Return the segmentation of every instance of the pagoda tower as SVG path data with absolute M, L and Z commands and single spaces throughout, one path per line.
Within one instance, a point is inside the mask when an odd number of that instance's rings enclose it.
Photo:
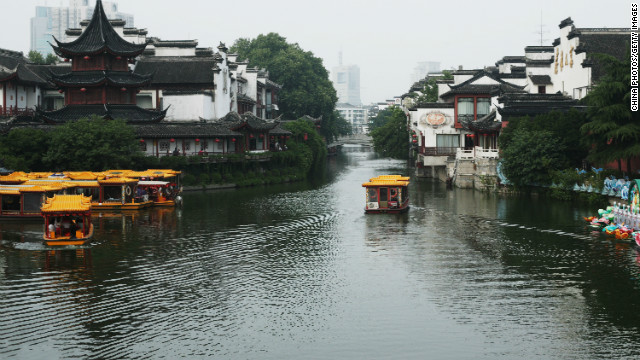
M 146 44 L 134 44 L 123 39 L 115 30 L 109 21 L 104 11 L 101 0 L 97 0 L 93 15 L 87 27 L 77 39 L 67 43 L 63 43 L 54 38 L 56 45 L 50 44 L 57 55 L 72 63 L 70 72 L 62 74 L 51 73 L 50 81 L 57 85 L 60 92 L 65 93 L 65 108 L 48 112 L 38 111 L 38 115 L 48 123 L 58 124 L 95 115 L 108 119 L 122 118 L 129 123 L 148 123 L 159 122 L 164 118 L 166 111 L 149 110 L 138 107 L 136 95 L 141 87 L 148 85 L 151 81 L 152 75 L 135 74 L 129 70 L 129 64 L 135 62 L 135 58 L 145 50 Z

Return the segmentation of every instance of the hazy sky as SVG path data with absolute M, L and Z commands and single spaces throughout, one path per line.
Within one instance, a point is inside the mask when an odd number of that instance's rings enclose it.
M 262 33 L 276 32 L 321 58 L 329 71 L 338 64 L 339 54 L 342 50 L 344 65 L 359 65 L 361 74 L 361 98 L 364 103 L 378 102 L 407 92 L 411 84 L 411 74 L 419 61 L 439 61 L 442 69 L 457 68 L 460 64 L 466 69 L 488 67 L 504 56 L 522 56 L 527 45 L 540 45 L 540 33 L 542 28 L 543 45 L 550 45 L 559 35 L 558 23 L 571 16 L 576 27 L 630 27 L 630 3 L 640 1 L 618 0 L 537 0 L 531 1 L 509 0 L 463 0 L 451 1 L 405 0 L 382 1 L 374 0 L 340 0 L 308 1 L 303 0 L 241 1 L 185 0 L 117 0 L 121 12 L 134 14 L 136 27 L 148 29 L 149 34 L 165 40 L 198 39 L 200 47 L 216 47 L 221 41 L 230 46 L 238 38 L 253 38 Z M 35 14 L 35 5 L 66 6 L 69 0 L 0 0 L 0 10 L 5 15 L 0 23 L 0 48 L 29 52 L 30 20 Z

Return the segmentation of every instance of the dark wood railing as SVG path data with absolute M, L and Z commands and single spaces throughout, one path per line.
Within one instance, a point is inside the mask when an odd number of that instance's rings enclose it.
M 420 154 L 424 155 L 425 156 L 442 156 L 455 155 L 458 148 L 459 147 L 425 147 L 420 149 Z

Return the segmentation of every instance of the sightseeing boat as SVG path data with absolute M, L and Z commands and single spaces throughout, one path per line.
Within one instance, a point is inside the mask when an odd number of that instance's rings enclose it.
M 92 238 L 94 229 L 91 220 L 91 198 L 83 195 L 55 195 L 51 198 L 47 198 L 45 203 L 41 206 L 41 213 L 44 218 L 44 231 L 43 238 L 44 242 L 47 246 L 84 245 Z
M 365 213 L 399 213 L 408 211 L 409 207 L 409 198 L 408 187 L 410 178 L 399 175 L 383 175 L 372 178 L 361 185 L 366 188 L 366 200 Z
M 17 219 L 39 219 L 41 216 L 40 208 L 47 198 L 65 192 L 66 186 L 60 183 L 52 183 L 43 184 L 32 184 L 28 183 L 24 184 L 4 185 L 0 185 L 0 218 Z

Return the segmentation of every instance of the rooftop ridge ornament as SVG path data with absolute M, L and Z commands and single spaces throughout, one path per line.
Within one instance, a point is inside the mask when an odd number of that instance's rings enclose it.
M 101 0 L 97 0 L 92 17 L 86 29 L 82 32 L 78 38 L 70 42 L 64 43 L 53 37 L 57 45 L 50 44 L 58 56 L 65 57 L 76 55 L 98 54 L 105 51 L 115 55 L 126 56 L 136 56 L 142 53 L 146 47 L 146 44 L 137 44 L 131 43 L 122 38 L 115 30 L 109 21 L 104 11 Z

